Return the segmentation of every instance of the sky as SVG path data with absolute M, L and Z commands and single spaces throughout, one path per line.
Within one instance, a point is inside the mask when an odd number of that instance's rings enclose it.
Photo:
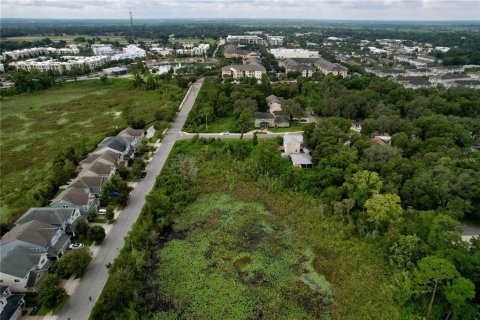
M 0 0 L 0 18 L 43 18 L 66 19 L 129 19 L 129 11 L 133 12 L 134 19 L 202 18 L 275 18 L 308 19 L 374 20 L 471 20 L 480 21 L 480 0 Z

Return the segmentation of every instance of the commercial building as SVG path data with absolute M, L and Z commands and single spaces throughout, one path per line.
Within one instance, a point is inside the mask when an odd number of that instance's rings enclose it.
M 320 57 L 320 56 L 318 52 L 304 49 L 297 49 L 277 48 L 273 48 L 269 50 L 271 54 L 273 54 L 276 59 L 297 58 L 309 58 Z

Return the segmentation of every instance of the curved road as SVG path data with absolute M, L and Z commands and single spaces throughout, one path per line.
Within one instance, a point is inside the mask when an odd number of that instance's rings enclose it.
M 108 272 L 106 265 L 113 262 L 124 244 L 124 238 L 127 234 L 137 219 L 145 202 L 145 198 L 154 186 L 157 177 L 160 173 L 177 139 L 181 136 L 180 132 L 184 125 L 188 115 L 194 104 L 195 100 L 202 85 L 204 79 L 201 79 L 191 87 L 180 107 L 180 111 L 146 169 L 147 173 L 146 177 L 142 179 L 131 193 L 128 205 L 124 209 L 119 215 L 109 234 L 105 239 L 95 257 L 88 268 L 86 273 L 72 294 L 59 316 L 58 319 L 67 320 L 79 320 L 88 319 L 92 309 L 100 294 L 108 277 Z

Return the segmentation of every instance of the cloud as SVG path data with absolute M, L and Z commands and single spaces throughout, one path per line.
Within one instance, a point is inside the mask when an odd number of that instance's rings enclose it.
M 137 19 L 146 18 L 268 18 L 344 19 L 417 20 L 480 20 L 480 0 L 457 0 L 453 1 L 441 0 L 273 0 L 129 0 L 125 1 L 115 0 L 0 0 L 1 17 L 52 18 L 128 18 L 128 12 L 132 10 Z

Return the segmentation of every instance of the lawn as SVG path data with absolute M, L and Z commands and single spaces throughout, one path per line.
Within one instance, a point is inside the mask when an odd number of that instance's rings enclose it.
M 132 88 L 130 80 L 122 79 L 110 79 L 106 86 L 98 80 L 84 81 L 66 84 L 60 87 L 43 91 L 1 98 L 0 133 L 1 144 L 0 149 L 1 160 L 0 167 L 0 186 L 2 191 L 0 206 L 0 224 L 10 223 L 33 204 L 32 194 L 48 176 L 52 161 L 58 153 L 68 147 L 92 149 L 106 136 L 125 127 L 126 122 L 121 113 L 128 107 L 135 119 L 143 119 L 148 123 L 154 121 L 155 112 L 164 108 L 177 108 L 185 93 L 175 85 L 164 83 L 159 90 L 149 91 Z

